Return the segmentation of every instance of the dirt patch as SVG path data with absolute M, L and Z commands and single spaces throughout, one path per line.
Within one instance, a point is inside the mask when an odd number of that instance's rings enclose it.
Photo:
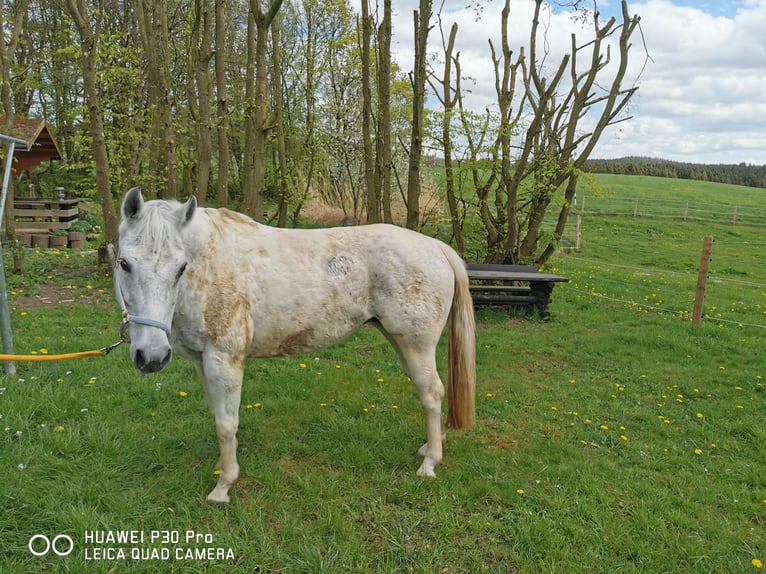
M 26 295 L 12 296 L 10 303 L 15 308 L 21 310 L 32 310 L 57 307 L 68 304 L 85 302 L 102 303 L 115 302 L 111 291 L 99 288 L 88 289 L 84 288 L 73 288 L 50 284 L 40 284 L 38 288 L 38 293 L 30 296 Z

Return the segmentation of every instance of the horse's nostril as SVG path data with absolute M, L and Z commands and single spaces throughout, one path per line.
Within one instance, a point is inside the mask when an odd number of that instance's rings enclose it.
M 150 373 L 160 371 L 171 361 L 172 355 L 172 349 L 168 348 L 164 355 L 158 353 L 152 357 L 153 353 L 148 354 L 140 348 L 135 351 L 134 364 L 139 371 L 146 373 Z
M 138 369 L 143 371 L 146 364 L 146 361 L 144 353 L 140 348 L 136 352 L 134 360 L 135 365 Z

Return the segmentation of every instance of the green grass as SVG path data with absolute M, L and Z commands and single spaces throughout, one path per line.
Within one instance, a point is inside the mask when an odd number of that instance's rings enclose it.
M 604 236 L 591 236 L 581 253 L 559 257 L 552 266 L 574 278 L 571 285 L 554 289 L 553 320 L 543 322 L 489 310 L 479 311 L 477 427 L 465 432 L 450 431 L 437 480 L 419 479 L 414 452 L 424 439 L 424 419 L 418 401 L 383 338 L 371 328 L 318 355 L 249 362 L 239 430 L 241 477 L 226 508 L 204 502 L 214 484 L 217 443 L 201 387 L 190 364 L 177 357 L 163 373 L 143 376 L 133 369 L 123 346 L 107 357 L 64 362 L 18 364 L 18 376 L 0 378 L 0 471 L 3 481 L 0 521 L 0 572 L 370 572 L 458 573 L 463 572 L 752 572 L 754 559 L 766 561 L 766 428 L 764 424 L 766 362 L 761 329 L 711 319 L 693 330 L 683 314 L 651 311 L 658 298 L 675 308 L 670 292 L 679 292 L 699 260 L 700 232 L 723 236 L 726 228 L 702 229 L 675 222 L 659 232 L 694 237 L 693 241 L 675 241 L 673 257 L 641 247 L 640 225 L 605 217 L 593 225 L 617 227 L 603 248 Z M 73 302 L 36 309 L 22 306 L 21 295 L 11 296 L 16 351 L 60 353 L 101 347 L 115 341 L 120 318 L 106 276 L 69 271 L 61 253 L 43 261 Z M 189 531 L 213 537 L 213 542 L 177 546 L 232 548 L 233 560 L 174 560 L 160 561 L 86 560 L 85 533 L 94 530 Z M 33 557 L 26 548 L 31 535 L 71 535 L 76 550 L 68 557 Z M 730 260 L 726 276 L 762 283 L 757 255 L 746 254 L 746 266 Z M 631 267 L 660 270 L 672 263 L 671 284 L 651 276 L 657 296 L 642 308 L 645 276 Z M 723 282 L 721 288 L 728 298 L 739 284 Z M 748 243 L 759 231 L 742 229 Z

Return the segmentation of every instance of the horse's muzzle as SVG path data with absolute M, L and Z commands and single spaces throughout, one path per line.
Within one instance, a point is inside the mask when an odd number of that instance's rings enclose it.
M 144 373 L 150 373 L 157 372 L 161 370 L 170 363 L 172 356 L 172 349 L 168 347 L 152 351 L 148 351 L 140 348 L 136 349 L 133 355 L 133 360 L 134 364 L 138 370 Z

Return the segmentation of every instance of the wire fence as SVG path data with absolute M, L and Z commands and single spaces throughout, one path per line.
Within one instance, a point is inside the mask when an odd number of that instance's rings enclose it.
M 572 279 L 564 289 L 576 290 L 579 295 L 621 303 L 642 312 L 668 313 L 691 321 L 698 282 L 703 241 L 699 234 L 699 228 L 673 224 L 663 228 L 664 233 L 625 224 L 625 217 L 632 217 L 632 211 L 610 226 L 611 217 L 595 215 L 588 211 L 572 218 L 561 242 L 562 250 L 568 254 L 560 260 L 561 271 Z M 766 329 L 766 259 L 761 254 L 766 252 L 766 234 L 750 228 L 746 233 L 724 232 L 718 227 L 705 290 L 702 320 L 742 328 Z
M 596 196 L 580 196 L 575 203 L 576 212 L 583 215 L 628 216 L 636 217 L 659 218 L 738 225 L 766 226 L 766 208 L 755 205 L 741 205 L 721 203 L 716 204 L 682 200 L 645 198 L 627 198 Z M 764 192 L 764 203 L 766 203 L 766 192 Z

